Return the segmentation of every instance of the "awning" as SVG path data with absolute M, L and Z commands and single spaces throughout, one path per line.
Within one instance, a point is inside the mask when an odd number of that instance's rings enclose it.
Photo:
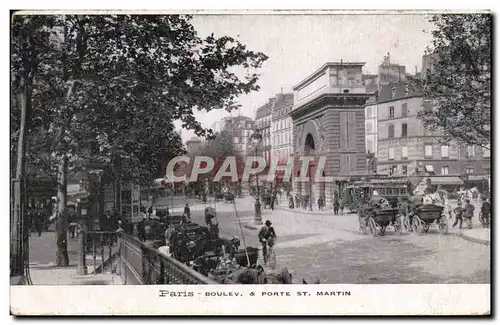
M 426 172 L 434 172 L 434 169 L 432 165 L 425 165 L 425 168 Z
M 431 184 L 434 185 L 462 185 L 464 184 L 463 180 L 458 177 L 454 176 L 452 177 L 427 177 L 431 179 Z

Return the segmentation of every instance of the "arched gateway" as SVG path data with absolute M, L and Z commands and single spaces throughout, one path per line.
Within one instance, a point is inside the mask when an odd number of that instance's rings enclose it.
M 295 97 L 294 105 L 290 114 L 293 122 L 293 136 L 296 170 L 300 170 L 300 162 L 299 157 L 310 154 L 315 155 L 317 164 L 319 156 L 326 157 L 324 175 L 333 177 L 337 180 L 347 179 L 366 173 L 366 169 L 364 104 L 368 97 L 362 81 L 362 62 L 329 62 L 294 87 Z M 318 182 L 300 182 L 296 179 L 294 183 L 295 193 L 306 195 L 312 192 L 313 203 L 317 203 L 317 199 L 322 195 L 331 203 L 334 191 L 337 186 L 335 182 L 328 183 Z M 298 176 L 297 171 L 293 176 Z

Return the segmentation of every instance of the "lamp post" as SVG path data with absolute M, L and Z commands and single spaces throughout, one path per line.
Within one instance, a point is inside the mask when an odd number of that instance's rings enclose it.
M 256 175 L 257 189 L 257 196 L 255 204 L 255 210 L 254 223 L 257 225 L 262 225 L 261 205 L 260 202 L 260 191 L 259 184 L 258 175 Z M 251 140 L 255 148 L 255 155 L 257 158 L 258 151 L 258 147 L 262 140 L 262 138 L 261 134 L 256 131 L 251 137 Z

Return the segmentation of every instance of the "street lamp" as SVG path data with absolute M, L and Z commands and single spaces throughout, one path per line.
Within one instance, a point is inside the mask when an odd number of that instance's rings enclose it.
M 258 175 L 256 175 L 257 187 L 257 196 L 255 204 L 255 214 L 254 221 L 256 225 L 262 225 L 261 205 L 260 202 L 260 191 L 259 184 Z M 251 140 L 255 148 L 255 157 L 257 157 L 258 153 L 258 147 L 262 141 L 262 137 L 260 133 L 257 131 L 251 136 Z

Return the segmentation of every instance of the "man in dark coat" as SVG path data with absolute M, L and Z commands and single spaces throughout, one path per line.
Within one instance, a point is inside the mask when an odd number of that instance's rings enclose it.
M 190 209 L 188 204 L 186 202 L 186 204 L 184 208 L 184 213 L 189 221 L 191 219 L 190 216 Z

